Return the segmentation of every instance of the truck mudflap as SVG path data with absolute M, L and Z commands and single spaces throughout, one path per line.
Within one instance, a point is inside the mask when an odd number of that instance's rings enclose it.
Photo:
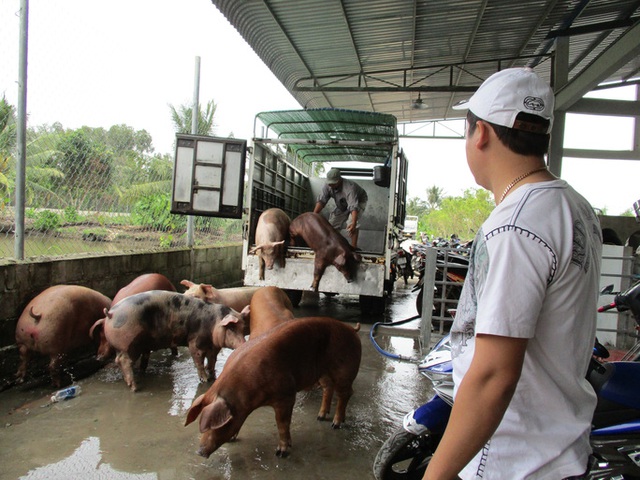
M 314 259 L 314 253 L 307 249 L 289 249 L 286 260 L 285 269 L 281 268 L 276 264 L 272 270 L 265 270 L 265 279 L 260 281 L 259 276 L 258 256 L 254 255 L 247 255 L 247 263 L 245 271 L 244 284 L 248 286 L 276 286 L 283 289 L 310 291 L 310 287 L 313 281 Z M 385 269 L 384 256 L 370 255 L 364 253 L 354 281 L 349 283 L 339 271 L 332 265 L 327 267 L 320 281 L 319 292 L 374 296 L 382 296 L 384 291 Z

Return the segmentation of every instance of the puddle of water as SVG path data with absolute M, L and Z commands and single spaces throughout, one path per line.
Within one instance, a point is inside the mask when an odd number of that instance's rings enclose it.
M 108 464 L 102 462 L 102 452 L 100 448 L 100 440 L 96 437 L 89 437 L 81 443 L 79 447 L 68 457 L 56 463 L 30 470 L 27 475 L 20 477 L 21 480 L 45 480 L 79 478 L 105 478 L 116 480 L 155 480 L 159 477 L 154 473 L 132 474 L 115 470 Z

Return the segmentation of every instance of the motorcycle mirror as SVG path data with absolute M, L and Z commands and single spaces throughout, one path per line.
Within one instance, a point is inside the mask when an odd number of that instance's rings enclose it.
M 607 285 L 600 290 L 600 294 L 603 295 L 608 295 L 613 293 L 614 286 L 612 285 L 614 284 L 611 284 Z

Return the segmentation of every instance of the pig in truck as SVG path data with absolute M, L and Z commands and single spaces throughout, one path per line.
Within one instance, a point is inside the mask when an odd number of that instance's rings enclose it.
M 386 297 L 393 289 L 392 266 L 401 236 L 405 212 L 408 161 L 398 145 L 397 119 L 393 115 L 331 108 L 265 112 L 256 115 L 253 143 L 247 148 L 246 140 L 177 134 L 171 213 L 243 218 L 243 268 L 245 286 L 275 286 L 287 291 L 296 306 L 304 290 L 359 295 L 362 312 L 379 314 L 384 311 Z M 353 180 L 367 192 L 368 200 L 365 211 L 359 216 L 358 263 L 352 275 L 344 275 L 334 267 L 342 258 L 326 254 L 337 250 L 328 245 L 319 258 L 318 266 L 323 273 L 318 283 L 313 280 L 318 278 L 314 251 L 308 247 L 289 244 L 290 238 L 281 238 L 285 224 L 306 212 L 312 212 L 325 181 L 320 162 L 327 169 L 334 167 L 339 169 L 343 178 Z M 335 206 L 331 199 L 321 214 L 327 218 Z M 261 136 L 254 135 L 261 128 Z M 347 238 L 346 229 L 341 234 Z
M 257 115 L 255 125 L 264 125 L 262 137 L 255 137 L 249 158 L 243 258 L 244 284 L 255 286 L 277 286 L 287 291 L 295 304 L 301 297 L 302 291 L 316 289 L 321 292 L 358 295 L 363 313 L 383 313 L 386 297 L 392 291 L 391 266 L 405 216 L 406 180 L 408 161 L 398 146 L 396 119 L 393 115 L 333 109 L 264 112 Z M 293 224 L 301 214 L 313 211 L 316 200 L 325 182 L 324 175 L 317 175 L 313 162 L 324 162 L 327 172 L 330 166 L 339 168 L 343 177 L 354 181 L 366 190 L 369 199 L 365 210 L 359 217 L 360 230 L 357 255 L 361 257 L 351 281 L 329 261 L 317 286 L 315 280 L 317 255 L 308 248 L 289 245 L 286 251 L 286 262 L 282 268 L 272 270 L 262 278 L 260 274 L 260 258 L 255 252 L 258 220 L 263 212 L 276 207 L 287 213 Z M 331 199 L 321 214 L 327 218 L 335 206 Z M 341 234 L 348 239 L 346 229 Z

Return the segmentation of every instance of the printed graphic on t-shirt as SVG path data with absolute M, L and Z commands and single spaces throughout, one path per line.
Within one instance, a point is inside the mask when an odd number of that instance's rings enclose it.
M 587 240 L 586 235 L 585 226 L 582 221 L 578 219 L 573 223 L 573 245 L 571 262 L 581 269 L 588 270 L 588 262 L 586 262 L 586 244 Z

